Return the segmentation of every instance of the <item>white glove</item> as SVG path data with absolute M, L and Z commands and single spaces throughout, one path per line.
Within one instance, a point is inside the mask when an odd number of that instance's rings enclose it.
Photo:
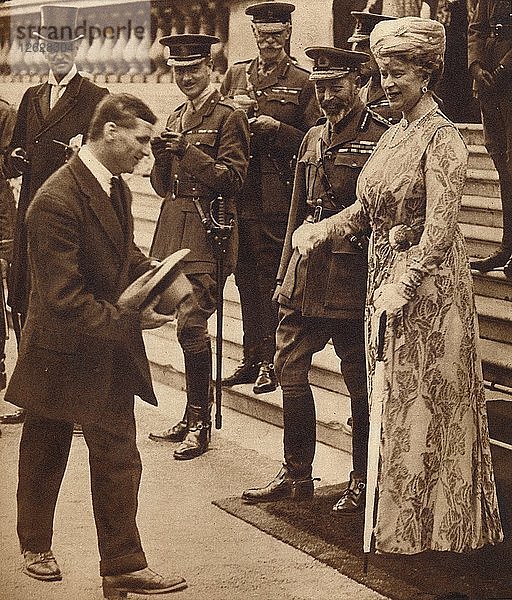
M 376 313 L 386 312 L 389 317 L 397 314 L 401 308 L 407 304 L 409 300 L 402 294 L 403 285 L 399 283 L 389 283 L 381 285 L 374 293 L 373 298 L 374 309 Z
M 311 251 L 322 243 L 326 241 L 327 237 L 327 229 L 324 222 L 314 223 L 305 222 L 295 230 L 292 236 L 292 247 L 297 249 L 302 256 L 307 256 Z

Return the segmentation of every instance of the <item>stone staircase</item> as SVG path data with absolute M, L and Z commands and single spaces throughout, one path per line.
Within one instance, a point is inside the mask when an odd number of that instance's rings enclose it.
M 484 274 L 474 273 L 475 293 L 481 331 L 481 349 L 485 377 L 490 388 L 489 397 L 508 396 L 512 383 L 512 283 L 505 278 L 501 271 Z M 498 246 L 501 236 L 501 207 L 496 173 L 482 143 L 482 128 L 477 125 L 460 125 L 461 130 L 471 151 L 468 177 L 460 219 L 461 226 L 468 243 L 469 254 L 473 257 L 482 257 L 493 251 Z M 310 376 L 317 407 L 317 440 L 350 452 L 350 433 L 346 425 L 350 412 L 349 396 L 339 371 L 339 362 L 330 343 L 323 351 L 315 355 Z M 160 329 L 145 332 L 146 345 L 155 378 L 173 388 L 184 389 L 184 368 L 182 354 L 176 339 L 175 327 L 172 323 Z M 280 391 L 259 395 L 252 394 L 252 385 L 243 385 L 224 389 L 223 402 L 226 406 L 259 419 L 281 426 L 282 420 Z M 134 209 L 136 241 L 144 251 L 148 252 L 160 206 L 160 200 L 152 191 L 148 177 L 133 176 L 128 184 L 134 192 Z M 224 349 L 223 370 L 225 375 L 231 373 L 242 356 L 242 334 L 238 291 L 231 276 L 226 283 L 225 294 Z M 209 322 L 210 334 L 215 337 L 215 315 Z

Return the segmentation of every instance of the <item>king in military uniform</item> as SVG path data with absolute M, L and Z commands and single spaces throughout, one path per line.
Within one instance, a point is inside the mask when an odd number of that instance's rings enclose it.
M 227 222 L 234 222 L 234 229 L 225 250 L 224 278 L 234 270 L 237 250 L 236 211 L 235 200 L 245 178 L 249 156 L 249 128 L 246 113 L 220 94 L 210 83 L 212 68 L 211 45 L 220 41 L 214 36 L 183 34 L 163 37 L 159 41 L 170 49 L 169 64 L 173 65 L 177 85 L 187 98 L 168 118 L 166 130 L 151 142 L 155 161 L 151 174 L 151 182 L 155 191 L 164 198 L 150 254 L 161 260 L 183 247 L 191 250 L 184 260 L 183 270 L 193 286 L 193 294 L 179 306 L 177 318 L 177 335 L 184 354 L 187 392 L 187 403 L 183 419 L 173 427 L 162 432 L 149 434 L 151 439 L 182 442 L 173 456 L 180 460 L 195 458 L 207 450 L 211 427 L 212 367 L 211 346 L 206 321 L 216 310 L 217 286 L 216 265 L 213 245 L 205 225 L 219 216 L 211 213 L 221 196 Z
M 286 52 L 291 33 L 291 14 L 295 8 L 293 4 L 278 2 L 265 2 L 248 7 L 245 12 L 252 17 L 252 28 L 259 52 L 256 58 L 233 65 L 227 72 L 220 90 L 247 110 L 250 119 L 251 141 L 251 155 L 247 177 L 238 201 L 240 245 L 235 277 L 240 296 L 243 326 L 243 361 L 233 375 L 224 380 L 224 385 L 254 383 L 253 392 L 258 393 L 273 391 L 276 387 L 273 363 L 277 322 L 277 307 L 271 302 L 283 244 L 292 191 L 294 163 L 297 152 L 305 133 L 320 116 L 313 85 L 309 80 L 309 72 L 297 65 Z
M 262 502 L 280 499 L 304 499 L 313 496 L 312 464 L 315 452 L 316 438 L 315 404 L 308 378 L 313 354 L 323 349 L 330 339 L 341 362 L 341 370 L 350 395 L 353 424 L 352 446 L 353 468 L 348 486 L 333 509 L 339 514 L 350 514 L 361 511 L 364 505 L 368 429 L 369 425 L 363 323 L 367 269 L 366 249 L 363 239 L 345 239 L 316 248 L 308 257 L 303 257 L 292 246 L 292 234 L 305 221 L 317 222 L 342 210 L 356 201 L 356 179 L 381 135 L 388 128 L 388 122 L 365 106 L 358 95 L 361 65 L 370 58 L 363 53 L 327 47 L 306 48 L 306 54 L 316 62 L 311 78 L 315 83 L 317 98 L 326 118 L 306 134 L 299 151 L 290 213 L 278 277 L 276 295 L 280 306 L 275 368 L 282 389 L 284 418 L 284 466 L 267 487 L 246 490 L 242 497 L 249 502 Z

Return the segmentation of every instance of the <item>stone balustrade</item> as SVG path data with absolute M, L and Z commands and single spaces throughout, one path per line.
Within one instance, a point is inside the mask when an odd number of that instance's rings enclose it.
M 103 3 L 87 0 L 80 9 L 76 33 L 85 36 L 80 40 L 76 61 L 80 71 L 87 74 L 98 83 L 165 82 L 172 81 L 172 72 L 167 63 L 167 50 L 157 41 L 164 35 L 188 33 L 201 33 L 219 36 L 221 42 L 212 47 L 214 70 L 220 75 L 225 71 L 227 63 L 225 51 L 229 22 L 229 8 L 226 0 L 148 0 Z M 24 11 L 13 10 L 6 6 L 0 8 L 0 82 L 38 83 L 46 77 L 47 67 L 43 52 L 47 44 L 30 34 L 39 27 L 39 4 L 27 2 Z M 46 31 L 49 38 L 55 36 Z

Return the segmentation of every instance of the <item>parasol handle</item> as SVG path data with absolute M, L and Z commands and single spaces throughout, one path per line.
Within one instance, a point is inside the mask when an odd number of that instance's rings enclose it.
M 385 336 L 387 321 L 387 314 L 384 310 L 379 317 L 379 323 L 378 332 L 377 345 L 376 360 L 381 361 L 384 359 L 384 348 Z

